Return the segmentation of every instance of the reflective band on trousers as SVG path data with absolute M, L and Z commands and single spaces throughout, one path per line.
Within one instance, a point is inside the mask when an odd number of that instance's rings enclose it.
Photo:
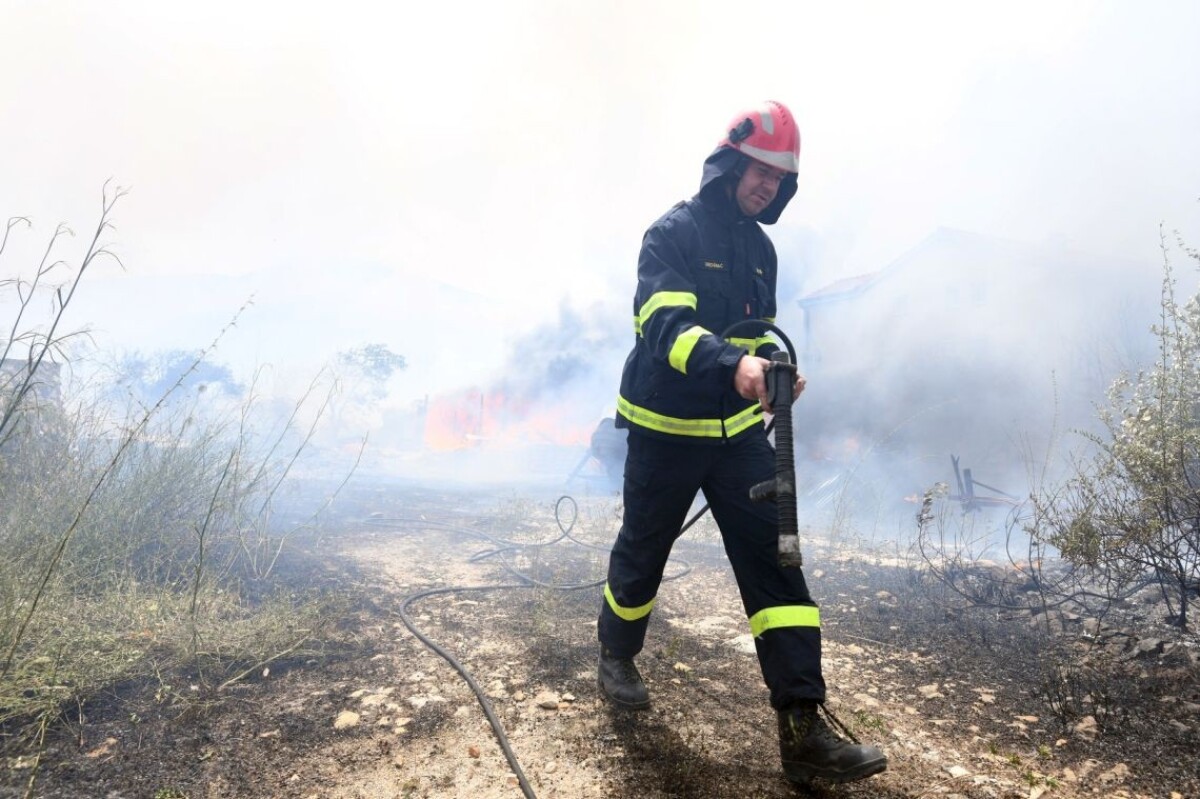
M 642 305 L 634 319 L 635 334 L 640 335 L 644 324 L 655 311 L 663 307 L 687 307 L 693 310 L 697 309 L 698 299 L 696 294 L 689 292 L 656 292 Z
M 803 605 L 781 606 L 764 608 L 749 618 L 752 635 L 757 638 L 767 630 L 788 627 L 820 627 L 819 609 L 815 606 Z
M 669 353 L 668 359 L 671 366 L 683 374 L 687 373 L 687 361 L 701 336 L 712 334 L 701 326 L 696 325 L 689 328 L 677 336 L 676 340 Z
M 733 436 L 746 430 L 762 421 L 762 413 L 760 405 L 753 405 L 739 413 L 724 420 L 718 419 L 687 419 L 666 416 L 632 404 L 622 396 L 618 396 L 617 411 L 631 422 L 645 428 L 668 434 L 706 438 L 721 438 L 725 436 Z
M 655 602 L 653 598 L 647 603 L 641 606 L 633 608 L 627 608 L 619 605 L 616 601 L 607 583 L 604 588 L 604 595 L 608 605 L 613 612 L 620 618 L 626 621 L 635 621 L 649 615 Z

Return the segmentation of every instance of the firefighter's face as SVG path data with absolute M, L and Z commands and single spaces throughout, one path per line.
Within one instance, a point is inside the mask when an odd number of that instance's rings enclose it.
M 735 197 L 741 211 L 747 216 L 754 217 L 761 213 L 774 200 L 782 181 L 787 174 L 784 170 L 756 161 L 751 160 L 735 189 Z

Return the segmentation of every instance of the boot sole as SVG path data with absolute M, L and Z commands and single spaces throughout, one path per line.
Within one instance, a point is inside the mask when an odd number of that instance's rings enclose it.
M 598 678 L 597 683 L 602 695 L 610 702 L 621 709 L 628 710 L 643 710 L 649 708 L 651 704 L 649 698 L 642 702 L 630 702 L 619 699 L 608 692 L 605 688 L 602 680 Z
M 783 764 L 784 773 L 788 780 L 794 783 L 805 786 L 809 785 L 815 778 L 832 783 L 846 783 L 862 780 L 885 771 L 887 767 L 887 758 L 883 757 L 842 771 L 831 769 L 817 769 L 799 764 Z

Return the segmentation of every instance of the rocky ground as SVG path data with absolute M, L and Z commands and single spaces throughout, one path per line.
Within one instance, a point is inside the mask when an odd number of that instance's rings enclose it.
M 1052 618 L 973 611 L 943 601 L 893 552 L 811 539 L 804 544 L 810 586 L 823 607 L 826 673 L 833 711 L 864 740 L 882 746 L 890 757 L 889 771 L 862 783 L 798 791 L 779 775 L 775 729 L 735 586 L 709 525 L 683 538 L 659 598 L 640 665 L 653 694 L 653 707 L 642 713 L 615 712 L 597 696 L 594 657 L 598 588 L 563 591 L 535 587 L 446 591 L 410 603 L 412 622 L 464 663 L 494 709 L 534 793 L 543 799 L 601 797 L 947 797 L 1200 797 L 1200 651 L 1196 639 L 1162 626 L 1065 614 Z M 546 547 L 496 552 L 495 539 L 546 542 L 561 535 L 553 515 L 554 497 L 510 491 L 486 496 L 381 485 L 359 489 L 354 507 L 318 550 L 339 585 L 360 599 L 322 655 L 281 662 L 219 696 L 202 685 L 179 689 L 165 702 L 160 686 L 125 686 L 47 739 L 32 796 L 179 799 L 266 797 L 353 799 L 407 797 L 521 797 L 522 789 L 466 680 L 410 633 L 399 613 L 406 598 L 423 589 L 514 584 L 502 561 L 547 583 L 580 585 L 603 577 L 604 549 L 617 530 L 619 507 L 612 498 L 581 499 L 573 537 Z M 26 796 L 33 759 L 9 756 L 0 796 Z

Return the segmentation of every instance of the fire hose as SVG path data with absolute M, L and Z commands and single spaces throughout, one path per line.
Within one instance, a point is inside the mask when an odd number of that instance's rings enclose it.
M 485 591 L 537 587 L 563 591 L 572 591 L 600 587 L 605 579 L 585 583 L 565 585 L 542 582 L 522 573 L 505 558 L 505 553 L 531 548 L 542 548 L 567 540 L 590 549 L 608 550 L 579 540 L 571 534 L 578 517 L 578 505 L 572 497 L 562 495 L 555 504 L 554 513 L 561 534 L 548 542 L 526 544 L 500 539 L 478 530 L 422 521 L 422 525 L 483 538 L 495 544 L 496 548 L 478 553 L 470 559 L 472 563 L 496 556 L 504 569 L 520 581 L 506 584 L 440 587 L 415 592 L 403 598 L 396 613 L 411 633 L 450 664 L 463 678 L 475 695 L 526 799 L 537 798 L 523 771 L 501 723 L 482 688 L 459 660 L 421 631 L 408 612 L 412 604 L 430 596 L 469 591 Z M 796 504 L 792 412 L 797 371 L 795 348 L 784 332 L 773 324 L 758 320 L 745 320 L 728 327 L 721 336 L 726 339 L 746 327 L 754 326 L 757 331 L 769 330 L 779 337 L 788 351 L 774 353 L 766 375 L 768 400 L 774 417 L 765 432 L 775 431 L 776 473 L 774 477 L 750 488 L 751 501 L 776 501 L 779 511 L 779 563 L 785 567 L 800 567 L 802 563 L 798 537 L 798 517 Z M 709 509 L 707 502 L 680 530 L 680 536 L 697 522 Z M 561 507 L 568 500 L 574 509 L 569 525 L 562 520 Z M 415 520 L 377 518 L 370 521 L 375 524 L 396 525 Z M 682 578 L 690 572 L 691 566 L 685 563 L 680 572 L 663 577 L 664 581 Z
M 459 673 L 475 695 L 489 723 L 505 757 L 526 799 L 536 799 L 536 795 L 524 773 L 502 725 L 484 691 L 465 666 L 451 653 L 423 632 L 409 613 L 413 604 L 430 596 L 473 591 L 487 591 L 538 587 L 559 591 L 572 591 L 601 587 L 605 580 L 574 584 L 556 584 L 538 580 L 518 570 L 506 557 L 507 553 L 548 547 L 566 541 L 590 549 L 607 552 L 608 548 L 582 541 L 572 534 L 578 518 L 578 505 L 572 497 L 564 495 L 557 500 L 554 507 L 554 517 L 561 534 L 550 540 L 537 543 L 522 543 L 499 538 L 477 529 L 419 519 L 375 517 L 368 520 L 369 524 L 390 527 L 401 527 L 414 524 L 426 529 L 432 528 L 483 539 L 495 545 L 493 549 L 484 550 L 472 556 L 470 562 L 475 563 L 494 557 L 500 562 L 501 567 L 520 582 L 485 585 L 466 585 L 430 588 L 409 594 L 402 598 L 398 610 L 394 611 L 410 632 L 426 646 L 445 660 Z M 673 557 L 681 566 L 680 571 L 664 576 L 663 581 L 680 579 L 690 573 L 692 567 L 685 561 Z M 572 510 L 569 522 L 564 521 L 562 509 L 567 502 Z
M 768 400 L 774 416 L 765 433 L 775 432 L 775 448 L 776 474 L 774 478 L 752 486 L 750 490 L 750 499 L 757 502 L 775 500 L 778 507 L 778 554 L 780 564 L 786 568 L 798 568 L 802 566 L 802 556 L 799 548 L 792 408 L 794 401 L 794 388 L 797 372 L 795 347 L 784 332 L 774 324 L 760 320 L 744 320 L 731 325 L 721 335 L 726 339 L 746 328 L 753 327 L 756 332 L 764 329 L 773 332 L 786 347 L 786 353 L 781 350 L 773 354 L 766 377 Z M 708 511 L 710 505 L 706 504 L 681 528 L 681 535 Z

